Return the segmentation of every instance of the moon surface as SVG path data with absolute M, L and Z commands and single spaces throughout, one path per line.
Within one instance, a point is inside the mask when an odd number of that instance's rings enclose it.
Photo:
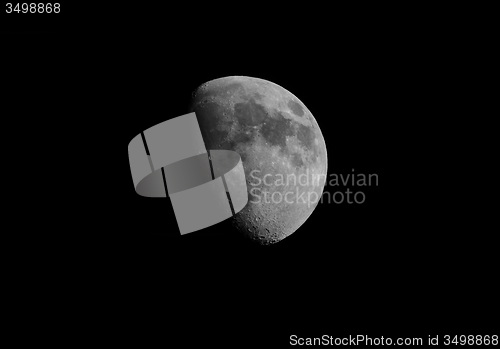
M 310 216 L 322 194 L 327 172 L 327 153 L 324 139 L 316 120 L 304 104 L 290 92 L 280 86 L 262 79 L 240 76 L 231 76 L 210 81 L 199 86 L 193 94 L 189 110 L 196 113 L 204 140 L 207 149 L 224 149 L 236 151 L 240 154 L 245 172 L 248 192 L 248 202 L 244 209 L 231 218 L 233 226 L 249 238 L 262 244 L 272 244 L 282 240 L 297 230 Z

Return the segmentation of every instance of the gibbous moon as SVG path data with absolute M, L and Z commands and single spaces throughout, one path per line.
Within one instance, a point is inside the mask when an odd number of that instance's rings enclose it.
M 324 139 L 316 120 L 304 104 L 291 93 L 282 87 L 262 79 L 240 76 L 231 76 L 210 81 L 198 87 L 193 94 L 190 107 L 196 114 L 207 149 L 224 149 L 236 151 L 241 156 L 247 182 L 248 200 L 246 207 L 232 218 L 234 227 L 246 236 L 262 244 L 273 244 L 285 238 L 297 230 L 310 216 L 322 194 L 327 172 L 327 153 Z

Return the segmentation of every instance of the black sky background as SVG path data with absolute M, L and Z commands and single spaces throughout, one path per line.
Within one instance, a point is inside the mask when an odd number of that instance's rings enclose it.
M 457 60 L 464 31 L 432 19 L 413 18 L 408 12 L 381 11 L 380 17 L 367 9 L 297 9 L 290 6 L 274 10 L 224 8 L 238 15 L 200 9 L 191 16 L 183 10 L 163 9 L 161 13 L 103 10 L 99 13 L 70 7 L 71 11 L 56 21 L 24 22 L 24 33 L 18 21 L 3 32 L 13 79 L 8 82 L 17 121 L 27 123 L 39 150 L 33 167 L 53 179 L 34 199 L 40 225 L 49 227 L 34 235 L 27 221 L 17 247 L 26 257 L 19 266 L 54 298 L 54 304 L 68 304 L 58 315 L 83 318 L 84 333 L 102 333 L 125 339 L 161 338 L 166 343 L 173 339 L 190 342 L 242 340 L 257 345 L 287 346 L 289 335 L 356 334 L 388 335 L 481 332 L 490 325 L 495 265 L 493 235 L 483 219 L 487 211 L 470 206 L 472 193 L 459 186 L 457 159 L 475 134 L 472 126 L 461 123 L 456 115 L 468 113 L 468 108 L 454 91 L 468 73 L 455 74 L 461 63 Z M 277 245 L 261 247 L 226 232 L 226 223 L 180 237 L 169 201 L 137 197 L 131 181 L 126 146 L 137 133 L 155 124 L 186 113 L 191 92 L 203 82 L 229 75 L 253 76 L 274 82 L 295 94 L 313 112 L 327 144 L 329 173 L 378 173 L 379 187 L 366 189 L 366 202 L 361 205 L 320 204 L 300 229 Z M 63 172 L 46 174 L 52 163 Z M 34 300 L 32 307 L 55 310 Z

